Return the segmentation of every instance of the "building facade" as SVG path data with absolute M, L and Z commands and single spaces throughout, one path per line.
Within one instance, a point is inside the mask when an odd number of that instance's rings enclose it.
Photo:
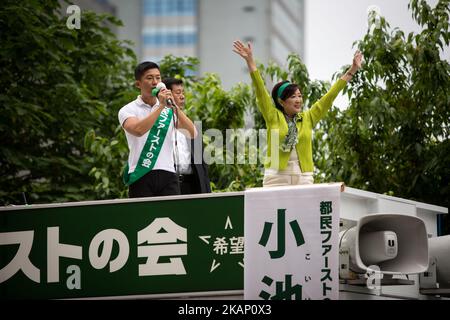
M 211 72 L 219 74 L 226 89 L 230 88 L 239 81 L 250 82 L 247 69 L 241 58 L 232 52 L 232 41 L 239 39 L 244 42 L 252 42 L 254 49 L 255 58 L 260 62 L 265 64 L 272 61 L 281 66 L 286 66 L 286 60 L 289 53 L 294 52 L 303 57 L 304 39 L 304 0 L 230 0 L 226 1 L 216 0 L 199 0 L 199 32 L 198 55 L 200 59 L 200 73 Z
M 209 72 L 218 74 L 222 80 L 223 85 L 227 90 L 239 81 L 249 82 L 247 70 L 240 58 L 232 52 L 232 42 L 237 39 L 253 43 L 255 56 L 259 62 L 266 64 L 271 61 L 285 67 L 288 53 L 295 52 L 304 58 L 304 36 L 305 0 L 145 0 L 91 0 L 102 4 L 106 7 L 111 6 L 116 17 L 123 21 L 124 26 L 117 28 L 116 32 L 120 40 L 130 40 L 134 43 L 132 47 L 139 61 L 149 60 L 157 62 L 167 54 L 178 56 L 194 56 L 200 58 L 199 75 Z
M 147 60 L 158 61 L 166 55 L 171 54 L 175 56 L 197 56 L 198 27 L 197 0 L 142 0 L 142 27 L 141 32 L 142 54 L 142 60 Z

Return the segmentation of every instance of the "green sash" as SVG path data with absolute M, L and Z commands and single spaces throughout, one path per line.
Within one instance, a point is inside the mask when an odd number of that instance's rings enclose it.
M 149 133 L 145 144 L 142 150 L 135 170 L 130 174 L 128 173 L 129 169 L 128 160 L 123 173 L 123 180 L 126 185 L 131 185 L 152 170 L 157 160 L 169 128 L 173 115 L 173 110 L 165 107 L 161 112 L 155 123 Z

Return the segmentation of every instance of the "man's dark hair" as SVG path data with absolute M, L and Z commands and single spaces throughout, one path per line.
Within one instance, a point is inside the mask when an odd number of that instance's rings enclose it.
M 275 85 L 272 91 L 271 95 L 274 102 L 276 108 L 283 112 L 284 110 L 280 103 L 278 101 L 278 89 L 284 84 L 290 82 L 288 81 L 282 81 Z M 296 90 L 299 89 L 298 85 L 296 84 L 291 83 L 284 89 L 281 95 L 280 99 L 283 101 L 295 94 Z
M 142 76 L 147 70 L 152 69 L 156 69 L 160 70 L 159 66 L 156 63 L 148 61 L 147 61 L 140 63 L 135 69 L 134 75 L 136 80 L 140 80 Z
M 167 89 L 172 90 L 174 85 L 183 85 L 183 81 L 181 79 L 173 78 L 167 78 L 163 80 L 163 83 L 166 85 Z

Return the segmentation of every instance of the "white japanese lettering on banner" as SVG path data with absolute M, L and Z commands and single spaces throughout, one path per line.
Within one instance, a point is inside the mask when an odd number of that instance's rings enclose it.
M 180 256 L 187 255 L 187 243 L 181 244 L 177 244 L 177 240 L 187 242 L 187 230 L 177 225 L 170 218 L 157 218 L 146 228 L 138 232 L 138 258 L 147 257 L 146 264 L 139 264 L 139 276 L 163 275 L 174 274 L 178 275 L 187 274 L 181 258 L 173 258 L 173 256 Z M 158 263 L 159 258 L 166 256 L 171 257 L 169 263 Z M 163 228 L 166 232 L 159 232 Z
M 222 256 L 227 255 L 244 255 L 244 237 L 236 235 L 235 231 L 233 229 L 233 225 L 230 216 L 227 216 L 224 226 L 223 232 L 229 233 L 226 235 L 217 236 L 207 235 L 202 235 L 198 238 L 203 241 L 206 245 L 210 246 L 210 239 L 212 238 L 215 240 L 211 243 L 212 245 L 212 250 L 214 253 L 214 257 L 211 263 L 210 273 L 217 271 L 221 265 L 221 260 Z M 243 259 L 237 262 L 238 265 L 243 268 L 244 267 L 244 263 Z
M 187 274 L 181 257 L 187 254 L 187 229 L 178 225 L 168 217 L 155 219 L 145 228 L 137 232 L 138 244 L 138 258 L 147 258 L 145 263 L 139 265 L 138 276 L 176 275 Z M 129 240 L 122 231 L 115 229 L 107 229 L 99 232 L 92 238 L 89 247 L 89 262 L 94 269 L 104 269 L 108 267 L 109 274 L 118 271 L 124 267 L 128 261 L 130 252 Z M 36 267 L 30 259 L 35 231 L 30 230 L 26 231 L 0 233 L 0 245 L 20 245 L 11 261 L 0 270 L 0 283 L 7 281 L 21 270 L 26 277 L 37 283 L 41 283 L 41 276 L 40 269 Z M 82 260 L 83 247 L 79 245 L 60 243 L 60 227 L 47 227 L 47 283 L 60 283 L 60 258 L 67 258 L 77 260 Z M 67 267 L 66 271 L 67 276 L 66 283 L 68 289 L 81 289 L 81 270 L 78 265 L 74 264 Z M 158 263 L 159 257 L 170 256 L 170 263 Z M 118 244 L 119 253 L 113 258 L 114 243 Z M 181 241 L 186 243 L 177 243 Z

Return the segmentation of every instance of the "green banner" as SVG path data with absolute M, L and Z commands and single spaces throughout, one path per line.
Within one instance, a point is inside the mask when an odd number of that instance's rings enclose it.
M 244 226 L 244 194 L 225 194 L 200 197 L 169 197 L 150 200 L 117 200 L 42 206 L 25 206 L 0 209 L 0 298 L 27 299 L 105 297 L 135 295 L 155 295 L 179 293 L 243 290 Z

